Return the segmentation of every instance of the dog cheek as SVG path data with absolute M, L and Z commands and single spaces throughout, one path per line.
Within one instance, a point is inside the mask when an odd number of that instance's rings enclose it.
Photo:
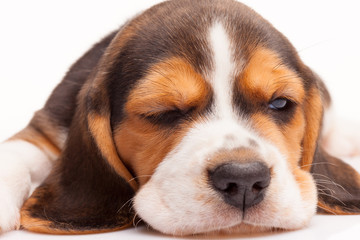
M 281 191 L 280 189 L 285 186 L 283 180 L 287 179 L 289 182 L 285 190 L 282 194 L 284 199 L 278 199 L 278 202 L 285 207 L 281 210 L 281 216 L 278 221 L 285 223 L 287 229 L 299 229 L 304 227 L 309 224 L 310 220 L 316 212 L 317 198 L 316 190 L 314 182 L 310 174 L 297 168 L 289 171 L 284 178 L 277 183 L 276 191 Z M 290 179 L 294 180 L 289 181 Z
M 294 175 L 299 188 L 300 188 L 302 199 L 305 202 L 309 204 L 304 204 L 305 208 L 306 206 L 306 211 L 308 211 L 313 216 L 316 212 L 316 208 L 318 199 L 317 198 L 317 191 L 315 182 L 313 178 L 310 173 L 302 170 L 298 168 L 294 169 Z
M 134 207 L 139 217 L 153 228 L 161 232 L 169 234 L 174 234 L 174 232 L 171 228 L 174 224 L 171 217 L 171 213 L 168 207 L 165 202 L 160 198 L 161 194 L 160 189 L 159 189 L 150 181 L 143 186 L 141 188 L 138 192 L 134 198 Z

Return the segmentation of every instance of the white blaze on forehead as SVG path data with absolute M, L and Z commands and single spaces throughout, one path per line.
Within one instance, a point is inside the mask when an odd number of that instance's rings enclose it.
M 234 67 L 230 41 L 227 33 L 224 27 L 221 23 L 217 22 L 210 28 L 210 47 L 212 48 L 213 56 L 213 71 L 211 76 L 210 83 L 213 88 L 215 99 L 215 110 L 217 117 L 224 118 L 229 117 L 232 113 L 232 87 L 234 71 Z

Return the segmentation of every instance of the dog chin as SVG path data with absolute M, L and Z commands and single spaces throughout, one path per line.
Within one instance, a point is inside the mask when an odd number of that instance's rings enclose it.
M 223 235 L 221 234 L 227 235 L 231 234 L 232 235 L 238 235 L 236 234 L 247 235 L 260 234 L 273 232 L 276 231 L 284 231 L 283 229 L 265 226 L 251 225 L 252 224 L 242 223 L 241 224 L 226 228 L 220 230 L 207 233 L 207 234 L 212 235 Z
M 180 227 L 180 224 L 176 224 L 176 226 L 171 226 L 171 221 L 169 221 L 165 224 L 153 223 L 148 226 L 156 231 L 169 235 L 174 236 L 211 236 L 213 237 L 226 235 L 241 236 L 251 235 L 253 237 L 258 235 L 271 234 L 269 233 L 279 232 L 292 231 L 301 229 L 305 227 L 309 224 L 311 218 L 300 222 L 299 223 L 281 227 L 269 224 L 264 224 L 252 222 L 246 219 L 242 219 L 241 214 L 234 218 L 235 212 L 232 212 L 227 219 L 222 218 L 214 219 L 217 217 L 213 217 L 213 221 L 210 221 L 206 223 L 202 222 L 203 223 L 199 225 L 193 224 L 185 224 Z M 211 219 L 212 217 L 208 217 Z
M 241 223 L 230 227 L 222 227 L 224 228 L 219 227 L 218 229 L 214 229 L 211 227 L 209 227 L 209 230 L 196 233 L 192 232 L 187 232 L 186 230 L 182 229 L 178 231 L 172 231 L 171 233 L 163 232 L 164 234 L 168 234 L 172 236 L 198 236 L 202 237 L 207 236 L 214 238 L 224 236 L 239 236 L 243 237 L 247 235 L 251 235 L 251 237 L 255 237 L 253 236 L 268 234 L 276 232 L 282 232 L 294 230 L 296 229 L 286 229 L 274 227 L 254 225 L 245 223 Z M 157 231 L 156 229 L 153 230 Z

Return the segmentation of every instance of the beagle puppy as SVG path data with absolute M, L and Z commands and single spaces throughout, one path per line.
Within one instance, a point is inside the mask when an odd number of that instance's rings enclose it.
M 234 0 L 177 0 L 163 2 L 137 16 L 96 44 L 72 66 L 62 81 L 54 90 L 43 108 L 35 114 L 27 127 L 0 145 L 0 231 L 7 231 L 21 227 L 29 231 L 58 234 L 79 234 L 112 231 L 131 227 L 138 219 L 164 234 L 181 235 L 216 232 L 251 232 L 300 229 L 306 226 L 317 211 L 333 214 L 358 214 L 360 210 L 360 176 L 352 167 L 327 153 L 323 144 L 331 140 L 328 115 L 331 104 L 330 96 L 322 80 L 302 62 L 292 44 L 269 23 L 251 9 Z

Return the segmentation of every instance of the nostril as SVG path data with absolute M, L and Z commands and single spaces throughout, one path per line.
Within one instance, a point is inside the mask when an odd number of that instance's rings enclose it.
M 258 193 L 260 192 L 269 186 L 269 181 L 258 181 L 260 182 L 256 182 L 252 187 L 252 192 L 254 193 Z
M 238 185 L 235 183 L 228 183 L 226 188 L 227 189 L 221 190 L 227 194 L 232 195 L 236 195 L 238 192 Z
M 258 182 L 254 184 L 252 188 L 252 192 L 257 193 L 261 191 L 263 189 L 264 189 L 261 185 L 261 184 L 262 183 Z

